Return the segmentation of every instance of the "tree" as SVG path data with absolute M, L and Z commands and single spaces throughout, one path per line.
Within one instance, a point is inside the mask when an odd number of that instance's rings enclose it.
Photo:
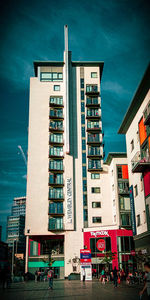
M 117 253 L 115 252 L 107 251 L 109 252 L 106 252 L 104 257 L 99 259 L 102 260 L 103 264 L 104 262 L 109 269 L 110 262 L 111 264 L 112 262 L 112 261 L 115 257 Z

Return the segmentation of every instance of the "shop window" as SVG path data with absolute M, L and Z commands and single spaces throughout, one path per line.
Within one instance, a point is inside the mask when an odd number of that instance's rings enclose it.
M 96 246 L 96 245 L 98 241 L 98 240 L 102 239 L 105 240 L 105 249 L 106 250 L 102 251 L 104 253 L 110 251 L 111 251 L 111 238 L 109 237 L 101 237 L 99 238 L 91 238 L 90 241 L 90 246 L 91 252 L 93 255 L 93 257 L 95 253 L 100 253 L 101 251 L 98 250 Z

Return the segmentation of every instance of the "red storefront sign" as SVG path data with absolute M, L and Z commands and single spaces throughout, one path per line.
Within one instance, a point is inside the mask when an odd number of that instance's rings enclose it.
M 91 264 L 91 250 L 85 249 L 80 249 L 80 263 L 83 264 Z
M 105 240 L 103 239 L 99 239 L 96 244 L 97 249 L 100 251 L 104 251 L 106 246 L 105 245 Z

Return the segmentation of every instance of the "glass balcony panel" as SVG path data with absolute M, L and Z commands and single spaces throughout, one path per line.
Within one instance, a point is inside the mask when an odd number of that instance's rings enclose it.
M 63 135 L 61 134 L 51 134 L 50 137 L 50 142 L 59 143 L 63 143 Z
M 95 122 L 88 121 L 87 124 L 87 128 L 90 129 L 100 129 L 100 122 L 95 121 Z
M 89 160 L 88 163 L 88 168 L 91 169 L 101 169 L 101 161 L 99 160 Z
M 98 109 L 87 109 L 87 116 L 92 117 L 96 117 L 100 116 L 100 110 Z
M 90 134 L 88 136 L 88 142 L 100 142 L 100 135 L 98 134 L 92 134 L 94 135 Z
M 63 109 L 56 109 L 58 110 L 54 109 L 51 109 L 50 112 L 50 117 L 63 117 Z
M 54 121 L 56 122 L 52 121 L 50 123 L 50 128 L 58 130 L 62 130 L 63 128 L 63 122 L 61 121 Z
M 63 156 L 63 147 L 50 147 L 49 154 L 51 156 Z
M 49 230 L 63 230 L 64 226 L 63 225 L 63 217 L 59 217 L 55 218 L 50 218 L 49 221 Z
M 86 92 L 88 93 L 90 93 L 95 92 L 93 93 L 98 92 L 98 85 L 86 85 Z
M 50 174 L 49 179 L 49 183 L 52 184 L 63 184 L 63 175 L 61 174 Z
M 100 99 L 96 98 L 87 98 L 87 102 L 86 100 L 87 105 L 96 105 L 100 104 Z
M 49 166 L 50 169 L 53 170 L 63 170 L 63 161 L 61 160 L 62 161 L 55 160 L 57 161 L 52 160 L 54 161 L 50 161 Z
M 52 214 L 63 214 L 63 203 L 50 203 L 49 208 L 49 213 Z
M 63 105 L 63 98 L 61 97 L 50 97 L 50 103 L 53 104 L 59 105 Z
M 92 156 L 96 155 L 100 155 L 101 153 L 100 148 L 98 147 L 89 147 L 88 150 L 88 155 L 94 155 Z
M 63 188 L 57 188 L 55 189 L 49 189 L 49 199 L 63 199 Z

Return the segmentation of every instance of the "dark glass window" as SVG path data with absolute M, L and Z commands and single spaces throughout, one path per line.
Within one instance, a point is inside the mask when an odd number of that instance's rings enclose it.
M 87 189 L 87 181 L 85 180 L 83 180 L 83 191 L 85 191 L 86 193 Z
M 92 208 L 101 208 L 101 202 L 92 202 Z
M 86 177 L 86 167 L 84 165 L 82 168 L 83 177 Z
M 86 153 L 82 153 L 82 163 L 86 163 Z
M 82 127 L 82 137 L 85 137 L 85 127 Z
M 87 221 L 88 219 L 88 210 L 86 209 L 84 209 L 84 221 Z
M 85 115 L 83 114 L 81 114 L 81 124 L 85 124 Z
M 84 100 L 84 91 L 81 91 L 81 100 Z
M 82 140 L 82 150 L 86 150 L 86 141 L 84 140 Z
M 84 88 L 84 79 L 82 77 L 80 80 L 80 84 L 81 88 Z
M 102 217 L 97 216 L 99 217 L 93 217 L 92 220 L 93 223 L 102 223 Z
M 86 206 L 87 206 L 87 195 L 83 194 L 83 205 Z
M 98 250 L 96 246 L 96 243 L 99 241 L 97 240 L 104 239 L 105 241 L 105 245 L 106 247 L 104 251 L 103 250 L 102 252 L 106 252 L 111 251 L 111 238 L 109 237 L 101 237 L 103 238 L 98 238 L 94 239 L 96 238 L 91 238 L 90 241 L 90 245 L 91 253 L 98 253 L 102 251 L 100 251 Z
M 81 112 L 85 112 L 85 107 L 84 102 L 81 102 Z
M 122 167 L 120 166 L 118 166 L 117 169 L 118 178 L 122 178 Z

